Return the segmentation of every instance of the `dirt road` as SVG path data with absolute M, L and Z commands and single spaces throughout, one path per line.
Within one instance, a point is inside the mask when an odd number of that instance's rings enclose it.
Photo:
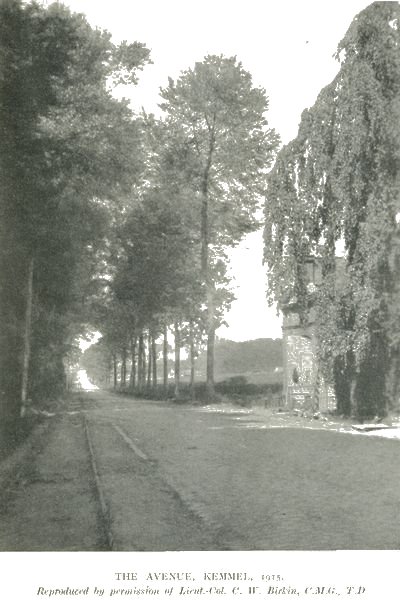
M 83 396 L 82 412 L 68 411 L 59 416 L 9 489 L 1 494 L 0 550 L 112 550 L 160 551 L 164 550 L 395 549 L 400 548 L 400 446 L 398 441 L 319 429 L 272 427 L 267 415 L 237 410 L 220 411 L 127 398 L 100 392 L 89 392 Z

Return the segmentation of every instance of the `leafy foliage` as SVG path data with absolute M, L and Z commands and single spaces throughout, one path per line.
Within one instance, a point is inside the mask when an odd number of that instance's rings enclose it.
M 250 75 L 235 58 L 211 55 L 183 73 L 176 83 L 170 78 L 168 87 L 161 91 L 169 142 L 165 159 L 169 169 L 175 173 L 180 185 L 190 192 L 192 209 L 200 235 L 201 279 L 205 287 L 207 314 L 208 361 L 207 380 L 210 396 L 213 396 L 213 350 L 217 323 L 215 307 L 217 298 L 216 285 L 213 277 L 224 258 L 224 248 L 237 244 L 244 235 L 258 228 L 256 213 L 264 190 L 265 174 L 271 162 L 279 139 L 274 131 L 269 129 L 265 116 L 268 106 L 265 90 L 253 87 Z
M 26 303 L 26 281 L 29 263 L 34 259 L 34 311 L 30 394 L 37 398 L 56 393 L 52 381 L 62 382 L 63 359 L 82 316 L 82 299 L 90 286 L 96 256 L 107 225 L 106 207 L 101 201 L 120 197 L 128 192 L 141 168 L 139 131 L 126 104 L 112 98 L 108 84 L 109 78 L 122 70 L 131 81 L 135 80 L 137 71 L 148 61 L 148 50 L 140 44 L 113 46 L 108 33 L 92 30 L 82 15 L 71 14 L 67 8 L 57 3 L 45 8 L 34 1 L 25 5 L 17 0 L 10 0 L 0 4 L 0 126 L 3 148 L 0 160 L 0 172 L 2 183 L 0 206 L 1 214 L 0 250 L 1 274 L 1 392 L 8 414 L 18 409 L 24 315 Z
M 387 376 L 393 358 L 398 352 L 398 342 L 394 342 L 398 328 L 391 317 L 395 304 L 395 282 L 399 280 L 398 257 L 396 214 L 399 210 L 399 95 L 400 78 L 399 27 L 400 9 L 397 2 L 375 2 L 356 17 L 336 50 L 341 69 L 334 81 L 321 92 L 314 106 L 303 113 L 297 138 L 281 151 L 269 179 L 266 206 L 265 259 L 270 271 L 270 299 L 278 298 L 281 308 L 294 300 L 302 318 L 306 320 L 311 304 L 316 307 L 320 359 L 327 374 L 335 375 L 337 391 L 343 391 L 343 378 L 347 383 L 347 396 L 351 396 L 352 380 L 356 383 L 354 397 L 346 406 L 346 412 L 356 412 L 362 416 L 385 413 Z M 322 279 L 316 290 L 308 286 L 306 263 L 313 256 L 322 268 Z M 335 256 L 335 247 L 343 242 L 346 256 L 340 261 Z

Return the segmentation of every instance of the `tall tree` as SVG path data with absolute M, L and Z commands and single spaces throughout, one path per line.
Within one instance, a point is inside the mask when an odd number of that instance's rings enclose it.
M 374 2 L 354 19 L 337 51 L 340 69 L 334 81 L 321 92 L 314 106 L 303 114 L 297 138 L 281 151 L 269 179 L 266 207 L 265 258 L 269 269 L 270 295 L 278 300 L 281 306 L 294 298 L 300 314 L 306 320 L 311 304 L 316 308 L 320 361 L 327 377 L 334 381 L 340 412 L 365 416 L 386 413 L 388 374 L 392 374 L 392 385 L 399 377 L 398 368 L 392 369 L 394 357 L 398 355 L 398 325 L 393 318 L 397 282 L 399 277 L 396 215 L 399 211 L 400 136 L 399 125 L 400 71 L 400 8 L 398 2 Z M 312 256 L 321 265 L 322 275 L 316 289 L 307 286 L 306 262 Z M 338 261 L 335 250 L 339 243 L 344 244 L 346 254 Z
M 118 48 L 111 43 L 109 34 L 91 28 L 81 15 L 71 14 L 67 8 L 57 2 L 46 8 L 35 2 L 23 3 L 18 0 L 7 0 L 0 5 L 0 127 L 3 147 L 0 157 L 1 194 L 0 203 L 0 270 L 1 274 L 0 299 L 1 313 L 0 386 L 2 413 L 11 416 L 18 411 L 22 381 L 26 380 L 28 346 L 23 341 L 28 332 L 25 316 L 32 314 L 32 334 L 31 355 L 35 365 L 30 368 L 28 390 L 44 395 L 47 378 L 62 380 L 62 360 L 70 333 L 71 308 L 75 301 L 71 296 L 83 257 L 88 258 L 102 233 L 103 199 L 109 199 L 129 190 L 140 161 L 138 130 L 126 104 L 113 99 L 109 87 L 110 78 L 136 82 L 136 73 L 148 60 L 148 51 L 143 45 L 122 43 Z M 55 372 L 51 373 L 51 362 L 46 363 L 49 357 L 54 358 Z
M 165 122 L 169 132 L 165 156 L 169 171 L 175 173 L 175 179 L 182 188 L 190 191 L 190 203 L 200 234 L 201 279 L 205 290 L 207 309 L 207 342 L 208 352 L 207 375 L 207 389 L 210 397 L 214 396 L 214 347 L 217 324 L 215 307 L 216 303 L 216 286 L 213 274 L 222 249 L 226 246 L 233 246 L 247 233 L 258 227 L 256 212 L 264 190 L 266 171 L 271 164 L 278 141 L 277 135 L 268 126 L 265 115 L 269 105 L 264 90 L 253 86 L 251 76 L 234 57 L 207 56 L 204 60 L 182 74 L 176 82 L 170 79 L 168 87 L 162 90 L 161 95 L 163 99 L 161 106 L 165 114 Z

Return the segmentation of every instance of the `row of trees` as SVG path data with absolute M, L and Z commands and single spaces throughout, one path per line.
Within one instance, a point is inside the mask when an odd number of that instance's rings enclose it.
M 149 52 L 141 43 L 113 45 L 108 34 L 91 28 L 82 16 L 73 14 L 61 4 L 56 3 L 46 8 L 35 2 L 26 4 L 16 0 L 6 0 L 0 4 L 0 125 L 2 145 L 0 156 L 0 274 L 0 391 L 2 423 L 15 418 L 28 401 L 57 395 L 64 385 L 64 362 L 86 317 L 83 310 L 85 298 L 90 291 L 101 242 L 108 227 L 107 205 L 129 193 L 141 167 L 136 156 L 140 150 L 136 125 L 126 103 L 115 101 L 110 90 L 113 81 L 135 83 L 137 71 L 149 61 Z
M 311 305 L 316 308 L 319 362 L 325 377 L 334 384 L 340 413 L 365 416 L 386 414 L 389 401 L 398 398 L 400 368 L 399 285 L 400 279 L 399 214 L 400 132 L 399 128 L 400 68 L 400 8 L 398 2 L 375 2 L 356 17 L 336 50 L 341 69 L 333 82 L 322 90 L 314 106 L 303 113 L 297 138 L 281 150 L 268 180 L 268 198 L 265 208 L 265 259 L 269 272 L 269 299 L 278 299 L 281 307 L 294 299 L 302 319 L 306 321 Z M 322 268 L 321 283 L 315 288 L 307 286 L 306 264 L 312 256 Z M 337 259 L 336 247 L 344 243 L 345 257 Z
M 140 43 L 113 45 L 108 33 L 92 29 L 82 15 L 73 14 L 58 2 L 46 8 L 38 3 L 6 0 L 0 4 L 0 104 L 2 148 L 0 159 L 1 186 L 0 391 L 3 417 L 13 419 L 28 402 L 56 396 L 65 384 L 65 364 L 79 334 L 87 327 L 98 329 L 103 334 L 103 346 L 114 364 L 121 363 L 124 383 L 127 378 L 126 363 L 130 354 L 132 366 L 131 383 L 143 382 L 145 370 L 156 380 L 155 341 L 163 334 L 165 363 L 168 327 L 175 332 L 177 369 L 179 374 L 179 347 L 186 342 L 193 358 L 199 343 L 206 337 L 208 352 L 208 394 L 213 395 L 213 353 L 215 332 L 232 297 L 228 290 L 225 248 L 236 244 L 244 234 L 258 227 L 255 212 L 262 198 L 265 170 L 270 166 L 279 140 L 264 119 L 268 104 L 264 90 L 254 87 L 250 76 L 236 59 L 210 55 L 162 91 L 163 118 L 132 114 L 127 102 L 114 99 L 112 86 L 137 82 L 137 73 L 149 60 L 149 51 Z
M 304 320 L 312 303 L 318 310 L 319 359 L 326 376 L 334 379 L 341 412 L 384 413 L 385 399 L 397 393 L 399 367 L 398 288 L 399 274 L 398 239 L 399 85 L 399 8 L 396 2 L 377 2 L 357 16 L 338 49 L 340 73 L 321 93 L 314 107 L 303 114 L 298 137 L 281 151 L 268 178 L 279 140 L 264 118 L 269 104 L 264 90 L 254 86 L 250 75 L 235 57 L 208 56 L 161 91 L 163 116 L 133 115 L 126 102 L 112 97 L 112 86 L 137 82 L 137 73 L 149 60 L 149 51 L 140 43 L 113 45 L 107 33 L 91 29 L 85 20 L 57 3 L 45 8 L 37 3 L 6 0 L 0 5 L 0 126 L 2 135 L 0 209 L 0 387 L 2 415 L 13 418 L 28 401 L 56 395 L 64 384 L 64 366 L 76 338 L 88 324 L 102 333 L 103 358 L 115 370 L 119 364 L 123 385 L 129 378 L 132 386 L 156 381 L 156 341 L 163 338 L 164 382 L 167 376 L 168 329 L 175 334 L 176 379 L 179 385 L 179 348 L 186 344 L 193 362 L 199 343 L 207 346 L 207 392 L 214 396 L 214 334 L 232 297 L 228 285 L 226 249 L 238 243 L 244 235 L 258 228 L 257 210 L 266 197 L 265 259 L 269 269 L 269 296 L 283 305 L 293 295 Z M 307 287 L 305 264 L 311 255 L 322 264 L 322 283 L 315 291 Z M 343 240 L 346 248 L 345 269 L 338 270 L 334 247 Z
M 279 384 L 281 380 L 282 358 L 282 339 L 261 339 L 238 342 L 217 338 L 215 348 L 215 370 L 217 383 L 216 388 L 218 393 L 223 387 L 234 389 L 235 385 L 245 382 L 248 378 L 253 383 L 258 382 L 267 389 L 267 383 Z M 123 385 L 125 376 L 125 383 L 130 393 L 133 377 L 131 368 L 139 367 L 140 362 L 133 363 L 129 357 L 124 366 L 122 361 L 116 364 L 114 373 L 113 359 L 106 346 L 104 339 L 100 339 L 97 343 L 90 346 L 84 351 L 80 360 L 80 367 L 86 370 L 88 376 L 93 383 L 101 388 L 111 388 L 114 384 L 114 374 L 116 387 Z M 150 370 L 147 362 L 149 354 L 147 342 L 144 338 L 147 368 L 139 377 L 136 372 L 135 376 L 137 389 L 141 387 L 140 393 L 159 398 L 164 396 L 166 392 L 169 397 L 175 396 L 175 387 L 170 379 L 167 389 L 162 386 L 162 375 L 164 370 L 161 339 L 156 345 L 156 373 L 158 384 L 156 391 L 153 382 L 153 357 Z M 183 400 L 190 392 L 189 384 L 192 369 L 195 369 L 196 379 L 195 393 L 198 398 L 204 399 L 207 356 L 206 349 L 202 348 L 193 367 L 189 352 L 180 362 L 183 382 L 179 391 Z M 170 352 L 168 358 L 167 366 L 169 377 L 173 375 L 175 366 L 174 353 Z
M 96 327 L 105 335 L 101 345 L 114 366 L 114 385 L 116 381 L 116 365 L 121 365 L 121 386 L 143 389 L 145 381 L 156 386 L 156 340 L 163 336 L 164 389 L 167 389 L 168 367 L 168 331 L 172 331 L 175 339 L 175 390 L 179 395 L 180 347 L 186 346 L 191 357 L 193 390 L 194 360 L 202 343 L 207 345 L 207 391 L 210 398 L 214 397 L 214 355 L 215 333 L 232 298 L 227 277 L 226 248 L 237 244 L 245 234 L 259 227 L 256 217 L 262 198 L 266 170 L 271 164 L 278 141 L 277 134 L 268 128 L 265 118 L 268 103 L 264 90 L 253 87 L 250 75 L 235 58 L 209 56 L 180 76 L 177 82 L 170 80 L 167 88 L 161 91 L 163 116 L 159 120 L 145 114 L 140 115 L 145 165 L 140 184 L 132 192 L 130 207 L 115 228 L 113 246 L 114 255 L 109 258 L 110 280 L 98 314 L 100 319 Z M 128 378 L 126 367 L 129 358 L 130 374 Z

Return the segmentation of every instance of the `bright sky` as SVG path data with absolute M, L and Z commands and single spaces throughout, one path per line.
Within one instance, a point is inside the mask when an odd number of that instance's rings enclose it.
M 335 1 L 257 0 L 143 0 L 136 2 L 129 0 L 63 0 L 72 10 L 84 13 L 91 25 L 107 29 L 117 42 L 123 39 L 143 42 L 151 51 L 153 65 L 147 66 L 140 76 L 140 84 L 132 90 L 133 107 L 143 107 L 149 112 L 157 112 L 158 88 L 166 86 L 168 77 L 177 78 L 180 73 L 208 54 L 236 55 L 253 77 L 254 84 L 264 87 L 270 100 L 269 122 L 279 133 L 284 144 L 296 136 L 302 111 L 313 104 L 320 90 L 332 80 L 338 69 L 338 63 L 331 57 L 355 15 L 371 3 L 360 0 Z M 268 309 L 265 299 L 266 274 L 262 264 L 262 236 L 260 232 L 250 235 L 232 254 L 232 272 L 235 278 L 237 299 L 226 318 L 230 327 L 219 329 L 218 335 L 235 340 L 243 340 L 265 337 L 281 337 L 281 324 L 274 309 Z

